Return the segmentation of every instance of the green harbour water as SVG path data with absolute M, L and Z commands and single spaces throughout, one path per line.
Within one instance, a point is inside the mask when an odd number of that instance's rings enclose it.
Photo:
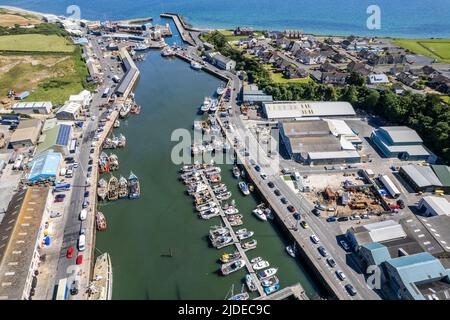
M 121 132 L 128 138 L 125 149 L 113 151 L 119 156 L 120 169 L 113 174 L 127 177 L 131 169 L 141 180 L 142 197 L 138 200 L 120 200 L 115 202 L 100 204 L 99 209 L 107 217 L 108 231 L 97 233 L 97 251 L 110 253 L 113 266 L 113 299 L 224 299 L 234 284 L 234 294 L 240 291 L 246 273 L 245 269 L 225 277 L 220 275 L 218 259 L 222 253 L 234 251 L 234 245 L 218 250 L 212 247 L 207 237 L 210 226 L 220 224 L 221 220 L 217 217 L 207 221 L 200 219 L 194 211 L 192 200 L 185 192 L 185 187 L 178 179 L 180 166 L 171 162 L 171 151 L 178 141 L 171 141 L 172 131 L 180 127 L 192 131 L 193 120 L 201 118 L 196 113 L 205 96 L 213 94 L 221 81 L 206 73 L 192 70 L 188 64 L 178 59 L 161 58 L 159 51 L 152 51 L 147 54 L 146 61 L 138 63 L 142 75 L 135 90 L 137 102 L 142 106 L 141 115 L 132 115 L 126 120 L 121 121 L 121 126 L 115 133 Z M 292 259 L 285 251 L 286 242 L 276 227 L 270 223 L 257 220 L 251 212 L 259 202 L 251 196 L 245 197 L 240 194 L 237 185 L 238 181 L 231 174 L 231 165 L 222 165 L 222 179 L 232 193 L 240 211 L 244 216 L 244 225 L 240 227 L 255 231 L 254 239 L 258 241 L 258 248 L 248 252 L 249 258 L 260 256 L 269 261 L 272 266 L 279 268 L 278 274 L 282 287 L 300 282 L 310 298 L 318 298 L 318 290 L 297 260 Z

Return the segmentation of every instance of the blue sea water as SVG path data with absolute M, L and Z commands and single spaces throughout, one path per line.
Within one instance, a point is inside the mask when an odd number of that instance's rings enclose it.
M 68 5 L 78 5 L 81 10 L 81 17 L 86 19 L 109 20 L 148 16 L 158 17 L 161 12 L 177 12 L 187 17 L 188 21 L 196 27 L 213 28 L 233 28 L 237 26 L 250 26 L 260 29 L 282 30 L 287 29 L 302 29 L 309 33 L 322 34 L 339 34 L 346 35 L 351 34 L 377 36 L 388 36 L 413 38 L 426 37 L 450 37 L 450 0 L 131 0 L 0 0 L 0 5 L 12 5 L 31 10 L 65 15 Z M 379 5 L 381 12 L 381 30 L 369 30 L 366 25 L 366 21 L 369 15 L 366 11 L 369 5 Z

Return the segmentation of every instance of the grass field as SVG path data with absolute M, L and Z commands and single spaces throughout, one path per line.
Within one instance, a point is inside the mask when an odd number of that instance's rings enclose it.
M 27 34 L 23 34 L 17 35 L 0 36 L 0 51 L 10 51 L 33 52 L 45 52 L 66 53 L 70 53 L 74 51 L 74 46 L 65 38 L 55 35 Z
M 242 38 L 247 38 L 247 36 L 239 35 L 241 36 L 235 36 L 233 30 L 219 30 L 225 37 L 227 41 L 236 41 L 241 39 Z M 258 36 L 262 33 L 258 32 L 255 32 L 255 36 Z
M 289 79 L 285 78 L 282 73 L 278 73 L 274 72 L 273 66 L 268 64 L 264 64 L 266 65 L 263 65 L 265 69 L 269 71 L 271 79 L 274 83 L 282 83 L 286 84 L 301 83 L 307 83 L 313 80 L 309 77 L 307 78 Z
M 395 39 L 394 43 L 399 46 L 408 49 L 413 52 L 419 54 L 430 57 L 436 59 L 443 63 L 450 63 L 450 39 Z

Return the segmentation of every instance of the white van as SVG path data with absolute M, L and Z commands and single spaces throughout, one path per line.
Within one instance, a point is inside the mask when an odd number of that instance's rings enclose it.
M 86 220 L 87 216 L 87 211 L 88 210 L 84 209 L 80 212 L 79 219 L 82 221 Z
M 301 177 L 299 172 L 294 172 L 294 178 L 296 181 L 300 181 Z
M 85 234 L 81 234 L 79 237 L 78 244 L 78 250 L 80 251 L 84 251 L 85 249 L 85 243 L 86 239 Z

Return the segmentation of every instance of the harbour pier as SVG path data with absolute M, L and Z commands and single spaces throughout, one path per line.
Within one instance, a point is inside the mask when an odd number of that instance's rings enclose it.
M 269 296 L 261 296 L 254 299 L 255 300 L 262 300 L 260 301 L 269 300 L 284 300 L 292 297 L 293 298 L 299 300 L 309 300 L 302 286 L 298 283 L 297 284 L 282 289 L 276 292 L 275 292 Z
M 195 42 L 192 37 L 190 33 L 185 29 L 184 25 L 181 21 L 180 17 L 176 14 L 170 13 L 163 13 L 159 15 L 164 18 L 168 18 L 173 19 L 174 22 L 178 31 L 179 31 L 181 37 L 184 42 L 192 46 L 195 46 Z
M 244 249 L 242 247 L 240 242 L 227 218 L 225 213 L 222 208 L 221 204 L 217 198 L 205 176 L 202 173 L 202 179 L 204 183 L 208 186 L 208 190 L 217 206 L 219 208 L 220 216 L 225 226 L 230 230 L 230 234 L 233 239 L 233 243 L 237 249 L 241 256 L 241 257 L 245 262 L 246 267 L 249 273 L 256 279 L 257 279 L 256 273 L 253 269 L 252 265 L 247 256 Z M 262 286 L 259 281 L 255 281 L 257 288 L 260 297 L 265 297 L 266 295 Z

